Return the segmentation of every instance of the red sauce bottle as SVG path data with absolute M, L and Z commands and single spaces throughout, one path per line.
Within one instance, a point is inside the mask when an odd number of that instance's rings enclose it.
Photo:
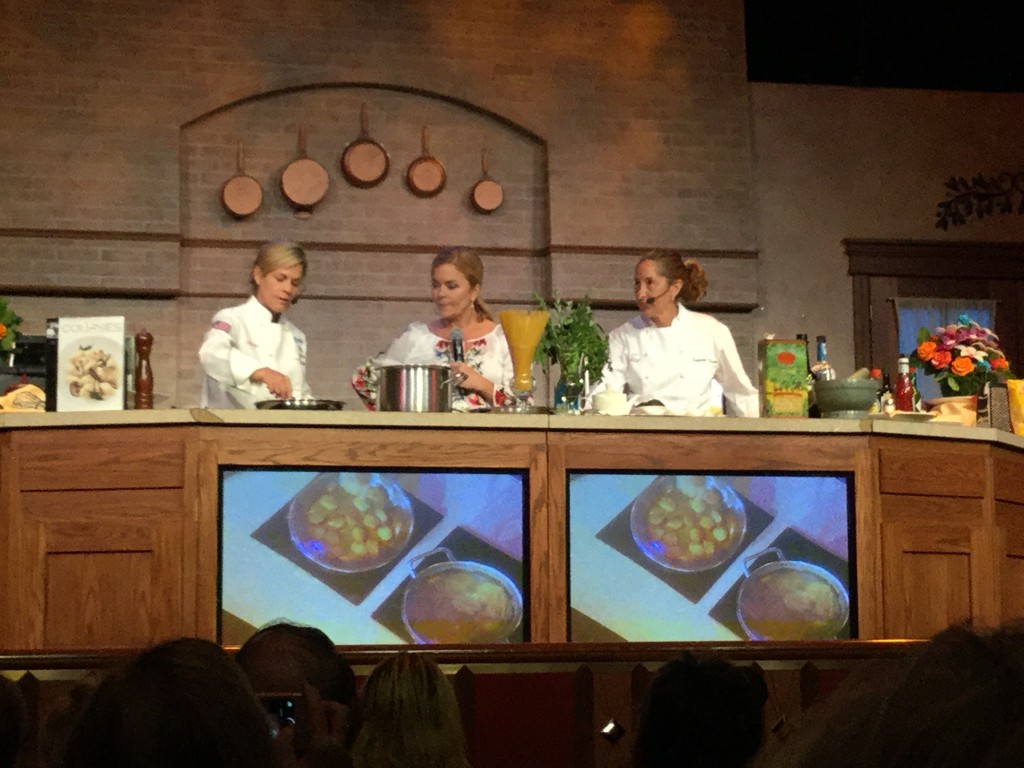
M 901 356 L 897 363 L 897 376 L 893 388 L 893 399 L 895 410 L 909 412 L 914 411 L 914 385 L 910 374 L 909 359 L 905 356 Z

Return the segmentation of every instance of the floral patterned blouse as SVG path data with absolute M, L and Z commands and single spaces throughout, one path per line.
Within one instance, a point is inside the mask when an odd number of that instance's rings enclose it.
M 402 335 L 393 341 L 385 352 L 369 360 L 355 371 L 350 383 L 369 410 L 376 410 L 377 396 L 377 368 L 388 365 L 448 365 L 451 359 L 451 342 L 434 334 L 424 322 L 412 322 Z M 508 387 L 513 377 L 511 354 L 501 326 L 497 324 L 494 329 L 478 339 L 464 340 L 464 361 L 495 385 L 495 405 L 499 405 L 512 395 Z M 491 407 L 483 395 L 475 391 L 457 388 L 453 400 L 453 411 L 485 410 Z

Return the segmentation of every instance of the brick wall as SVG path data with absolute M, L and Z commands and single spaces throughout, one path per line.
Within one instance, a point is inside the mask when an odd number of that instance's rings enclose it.
M 214 310 L 243 300 L 254 244 L 283 236 L 309 244 L 313 262 L 307 295 L 293 313 L 311 339 L 311 379 L 317 391 L 335 396 L 353 366 L 382 346 L 410 320 L 429 317 L 426 268 L 436 246 L 460 242 L 485 249 L 486 294 L 499 305 L 531 302 L 534 292 L 628 300 L 635 249 L 663 246 L 750 253 L 755 243 L 741 2 L 617 3 L 579 0 L 391 3 L 305 1 L 282 8 L 277 3 L 180 2 L 157 7 L 124 2 L 57 7 L 16 0 L 5 5 L 0 96 L 6 107 L 0 143 L 0 289 L 13 294 L 27 332 L 38 333 L 46 316 L 98 311 L 126 315 L 131 333 L 145 326 L 157 336 L 153 359 L 158 391 L 182 407 L 197 401 L 195 348 Z M 297 155 L 298 126 L 304 126 L 308 154 L 329 169 L 332 187 L 309 219 L 296 219 L 279 190 L 280 171 Z M 391 174 L 373 190 L 355 189 L 338 174 L 338 154 L 359 133 L 359 105 L 367 103 L 371 134 L 390 152 Z M 264 187 L 263 207 L 244 222 L 229 217 L 218 202 L 220 185 L 236 172 L 236 142 L 245 142 L 246 170 Z M 421 153 L 420 130 L 429 126 L 431 152 L 445 164 L 446 190 L 427 201 L 412 196 L 401 181 L 407 164 Z M 756 297 L 756 262 L 725 258 L 709 267 L 714 290 L 725 296 Z M 466 195 L 481 175 L 480 152 L 490 151 L 490 172 L 507 193 L 503 207 L 488 217 L 472 211 Z

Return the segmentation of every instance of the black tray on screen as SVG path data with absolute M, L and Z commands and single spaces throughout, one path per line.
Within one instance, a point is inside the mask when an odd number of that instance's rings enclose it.
M 493 567 L 507 576 L 515 583 L 524 599 L 524 620 L 509 638 L 508 642 L 524 642 L 528 607 L 523 585 L 523 565 L 521 561 L 510 556 L 474 535 L 464 528 L 458 527 L 449 534 L 438 546 L 448 548 L 456 561 L 470 561 Z M 402 617 L 402 606 L 405 588 L 411 579 L 411 573 L 381 604 L 372 615 L 373 619 L 408 643 L 412 643 L 413 639 L 406 629 Z M 435 561 L 424 562 L 424 568 Z
M 779 549 L 786 560 L 800 561 L 813 564 L 825 569 L 836 577 L 850 596 L 849 573 L 849 562 L 834 554 L 792 528 L 787 528 L 773 541 L 764 548 L 773 547 Z M 742 640 L 748 639 L 737 617 L 738 593 L 745 577 L 741 577 L 712 609 L 709 614 L 714 619 L 737 635 Z M 851 595 L 850 618 L 837 639 L 848 639 L 853 636 L 852 625 L 854 621 L 855 607 Z
M 673 571 L 650 560 L 638 547 L 632 535 L 630 519 L 633 500 L 595 536 L 642 567 L 693 603 L 698 602 L 742 551 L 766 528 L 773 518 L 770 514 L 737 492 L 747 514 L 747 525 L 744 537 L 735 555 L 723 563 L 707 570 L 694 572 Z
M 414 545 L 442 520 L 441 514 L 407 492 L 414 518 L 413 530 L 409 541 L 399 554 L 388 564 L 372 570 L 356 573 L 344 573 L 325 568 L 310 560 L 298 550 L 291 537 L 288 522 L 288 511 L 291 499 L 251 534 L 253 538 L 300 567 L 355 605 L 360 604 L 396 565 L 400 564 Z
M 627 642 L 626 638 L 618 634 L 586 614 L 574 608 L 570 608 L 570 642 L 601 642 L 616 643 Z

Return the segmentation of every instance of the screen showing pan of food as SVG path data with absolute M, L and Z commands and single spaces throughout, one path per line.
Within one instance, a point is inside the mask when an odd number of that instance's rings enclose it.
M 241 644 L 258 629 L 273 622 L 286 621 L 321 628 L 337 644 L 519 643 L 529 638 L 525 559 L 526 479 L 524 471 L 390 471 L 222 468 L 220 475 L 219 640 L 226 645 Z
M 798 474 L 733 473 L 709 474 L 597 473 L 573 472 L 568 477 L 569 630 L 572 641 L 725 641 L 850 639 L 857 636 L 856 619 L 852 473 Z

